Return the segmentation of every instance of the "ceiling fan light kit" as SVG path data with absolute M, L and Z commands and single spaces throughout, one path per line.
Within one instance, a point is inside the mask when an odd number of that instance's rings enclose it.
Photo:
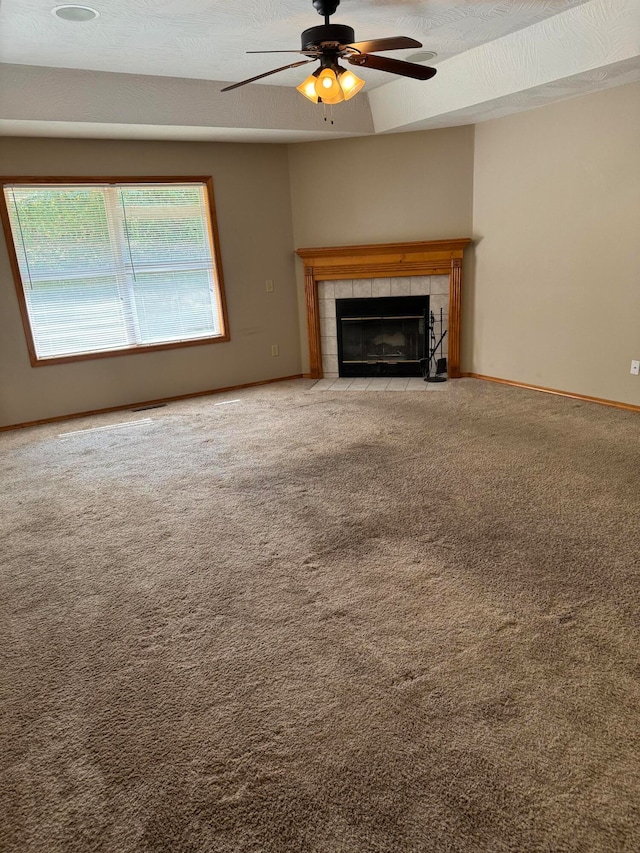
M 331 105 L 351 99 L 364 86 L 365 81 L 359 78 L 349 70 L 343 68 L 336 63 L 336 68 L 326 67 L 319 68 L 296 88 L 299 92 L 314 103 L 320 102 Z
M 422 48 L 421 43 L 408 37 L 395 37 L 356 42 L 353 28 L 345 25 L 330 24 L 329 17 L 335 12 L 341 0 L 313 0 L 313 6 L 325 20 L 325 24 L 309 28 L 301 34 L 301 50 L 279 51 L 250 51 L 254 53 L 299 53 L 307 58 L 225 87 L 221 91 L 226 92 L 284 70 L 307 64 L 316 60 L 320 60 L 320 67 L 296 87 L 303 96 L 314 103 L 333 105 L 350 99 L 360 91 L 366 82 L 339 64 L 338 60 L 342 59 L 352 65 L 372 68 L 419 80 L 428 80 L 436 74 L 437 69 L 404 61 L 377 56 L 372 52 L 409 48 Z

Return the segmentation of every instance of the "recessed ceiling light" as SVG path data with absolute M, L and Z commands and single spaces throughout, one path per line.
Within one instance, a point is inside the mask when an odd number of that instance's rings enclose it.
M 93 20 L 99 16 L 99 12 L 91 7 L 78 5 L 62 5 L 54 7 L 51 11 L 56 16 L 67 21 L 80 22 L 84 22 Z
M 422 51 L 411 55 L 407 57 L 408 61 L 417 62 L 423 62 L 430 61 L 437 57 L 437 53 L 432 51 Z

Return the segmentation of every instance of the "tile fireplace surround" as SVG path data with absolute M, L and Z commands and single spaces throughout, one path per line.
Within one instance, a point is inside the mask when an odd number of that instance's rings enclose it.
M 336 299 L 416 296 L 430 295 L 430 309 L 439 321 L 441 307 L 443 311 L 443 330 L 448 328 L 449 288 L 449 276 L 412 276 L 388 278 L 324 281 L 318 282 L 318 298 L 320 325 L 321 363 L 324 378 L 338 378 L 338 355 L 336 305 Z M 443 356 L 447 357 L 448 333 L 443 342 Z
M 305 286 L 310 362 L 309 378 L 333 378 L 338 376 L 337 351 L 334 347 L 336 333 L 335 298 L 371 298 L 390 295 L 431 295 L 430 309 L 438 315 L 441 306 L 448 321 L 447 342 L 448 378 L 458 378 L 460 374 L 460 318 L 463 250 L 471 241 L 467 238 L 439 241 L 302 249 L 296 250 L 304 264 Z

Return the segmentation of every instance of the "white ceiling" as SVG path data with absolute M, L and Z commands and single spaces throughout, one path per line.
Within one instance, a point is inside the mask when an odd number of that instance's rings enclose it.
M 334 110 L 334 126 L 322 121 L 321 107 L 310 106 L 293 88 L 307 74 L 305 68 L 286 71 L 232 92 L 220 94 L 220 87 L 297 60 L 297 54 L 247 55 L 245 50 L 298 49 L 301 30 L 323 23 L 309 0 L 78 0 L 100 11 L 100 18 L 84 23 L 61 21 L 50 12 L 62 0 L 3 0 L 0 9 L 0 133 L 151 138 L 175 138 L 283 141 L 440 127 L 481 120 L 640 78 L 640 0 L 343 0 L 332 22 L 352 25 L 358 40 L 393 35 L 412 36 L 437 53 L 438 74 L 432 81 L 418 82 L 370 70 L 357 71 L 368 82 L 362 95 Z M 398 51 L 386 55 L 404 59 L 415 51 Z
M 299 50 L 302 30 L 324 23 L 309 0 L 77 0 L 100 11 L 100 17 L 92 22 L 68 22 L 55 17 L 50 11 L 63 0 L 3 0 L 0 16 L 2 61 L 11 63 L 236 82 L 303 58 L 285 53 L 282 57 L 246 55 L 251 50 Z M 396 35 L 411 36 L 445 59 L 528 26 L 588 0 L 390 0 L 343 0 L 331 22 L 353 26 L 357 40 Z M 297 70 L 268 79 L 272 85 L 290 85 L 306 76 Z M 380 85 L 388 79 L 384 73 L 368 71 L 367 87 Z M 394 57 L 405 58 L 411 51 L 393 52 Z

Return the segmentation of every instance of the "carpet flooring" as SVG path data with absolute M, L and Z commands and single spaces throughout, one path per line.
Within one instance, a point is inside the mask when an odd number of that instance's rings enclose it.
M 7 853 L 503 853 L 636 853 L 640 848 L 639 699 L 640 415 L 470 379 L 450 382 L 436 393 L 316 393 L 305 380 L 177 403 L 147 412 L 113 414 L 0 435 L 1 646 L 0 848 Z

